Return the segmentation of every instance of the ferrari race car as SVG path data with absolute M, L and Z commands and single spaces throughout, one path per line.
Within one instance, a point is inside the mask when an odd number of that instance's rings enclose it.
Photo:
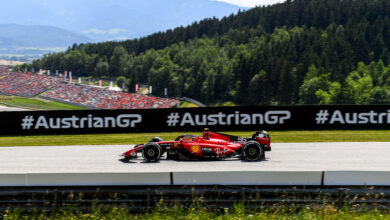
M 270 138 L 266 131 L 253 133 L 252 137 L 239 137 L 221 133 L 211 132 L 207 129 L 205 129 L 202 136 L 184 134 L 172 141 L 163 141 L 160 137 L 155 137 L 146 144 L 138 144 L 132 149 L 120 155 L 125 160 L 137 159 L 138 153 L 142 153 L 144 159 L 149 162 L 154 162 L 159 160 L 165 152 L 166 154 L 166 159 L 183 160 L 199 160 L 233 158 L 237 158 L 243 160 L 253 161 L 260 160 L 265 158 L 265 151 L 271 151 Z

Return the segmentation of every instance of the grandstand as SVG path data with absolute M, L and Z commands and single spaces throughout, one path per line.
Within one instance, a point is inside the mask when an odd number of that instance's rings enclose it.
M 113 91 L 106 89 L 98 88 L 85 85 L 62 83 L 51 90 L 46 92 L 40 96 L 43 98 L 48 98 L 52 100 L 63 101 L 67 103 L 73 103 L 77 105 L 84 106 L 89 108 L 106 109 L 133 109 L 156 108 L 169 108 L 176 107 L 179 103 L 179 101 L 172 99 L 161 98 L 155 97 L 150 97 L 143 95 Z
M 179 101 L 175 99 L 162 98 L 130 93 L 125 93 L 116 91 L 112 91 L 105 88 L 100 88 L 79 84 L 71 84 L 64 81 L 62 77 L 33 74 L 29 73 L 11 72 L 8 71 L 8 66 L 0 66 L 0 94 L 7 95 L 11 95 L 27 97 L 33 97 L 38 96 L 42 98 L 79 106 L 86 107 L 92 109 L 134 109 L 157 108 L 171 108 L 179 106 Z
M 28 97 L 30 98 L 35 96 L 46 91 L 52 87 L 54 87 L 61 82 L 61 79 L 53 77 L 48 77 L 43 75 L 31 74 L 27 74 L 15 72 L 0 72 L 0 94 Z

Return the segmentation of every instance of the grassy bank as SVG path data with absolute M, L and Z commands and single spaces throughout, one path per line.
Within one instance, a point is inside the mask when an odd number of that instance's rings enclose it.
M 170 219 L 174 220 L 181 219 L 198 219 L 202 220 L 213 219 L 222 219 L 226 220 L 235 219 L 253 219 L 266 220 L 273 219 L 277 220 L 288 219 L 308 219 L 312 220 L 321 219 L 339 219 L 343 220 L 350 219 L 374 219 L 378 220 L 385 219 L 390 219 L 390 213 L 388 212 L 375 210 L 365 211 L 351 211 L 346 209 L 340 210 L 333 209 L 332 207 L 319 209 L 305 209 L 301 210 L 276 208 L 270 209 L 252 210 L 248 210 L 243 206 L 238 206 L 232 209 L 226 209 L 222 211 L 211 211 L 206 209 L 198 208 L 183 209 L 179 208 L 163 209 L 157 209 L 151 212 L 136 214 L 131 214 L 128 210 L 115 207 L 107 209 L 95 209 L 91 211 L 84 212 L 80 212 L 69 210 L 58 211 L 53 213 L 43 212 L 36 212 L 24 213 L 17 211 L 8 211 L 5 213 L 0 213 L 0 218 L 9 219 L 34 219 L 38 220 L 43 219 L 47 220 L 52 219 L 61 219 L 65 220 L 82 219 L 139 219 Z
M 52 101 L 48 101 L 35 98 L 10 97 L 6 96 L 0 96 L 0 99 L 4 99 L 8 100 L 5 103 L 14 107 L 24 108 L 28 109 L 37 110 L 84 110 L 85 108 L 80 107 L 66 104 Z
M 133 144 L 144 143 L 148 141 L 153 137 L 158 136 L 165 140 L 172 140 L 182 134 L 188 133 L 189 134 L 201 135 L 201 132 L 165 132 L 163 133 L 144 133 L 122 134 L 106 134 L 84 135 L 51 135 L 46 136 L 42 135 L 38 136 L 0 136 L 0 146 L 45 146 L 68 145 L 106 145 L 129 144 Z M 390 142 L 390 130 L 369 131 L 271 131 L 270 134 L 272 139 L 272 143 L 283 143 L 306 142 Z M 247 137 L 251 136 L 253 132 L 227 132 L 226 133 L 239 136 Z
M 188 102 L 182 102 L 180 106 L 180 108 L 187 108 L 200 107 L 195 104 Z

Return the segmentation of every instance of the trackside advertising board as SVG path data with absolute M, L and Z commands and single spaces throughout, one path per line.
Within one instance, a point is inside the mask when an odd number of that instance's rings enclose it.
M 273 107 L 269 106 L 263 107 L 211 107 L 201 108 L 126 110 L 98 110 L 76 111 L 45 111 L 23 112 L 0 112 L 0 119 L 1 123 L 0 127 L 1 135 L 60 134 L 120 133 L 151 132 L 182 131 L 201 131 L 206 127 L 215 131 L 256 130 L 311 130 L 352 129 L 390 129 L 390 105 L 354 106 L 281 106 Z

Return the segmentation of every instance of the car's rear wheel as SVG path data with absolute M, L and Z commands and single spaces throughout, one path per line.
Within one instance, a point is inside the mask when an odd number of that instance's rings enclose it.
M 158 144 L 154 143 L 147 143 L 143 148 L 142 154 L 144 159 L 149 162 L 153 162 L 158 161 L 161 156 L 162 152 L 162 150 L 160 146 Z
M 264 150 L 260 144 L 254 141 L 249 141 L 248 144 L 247 142 L 243 148 L 243 150 L 244 158 L 249 161 L 255 161 L 260 159 L 264 157 Z

